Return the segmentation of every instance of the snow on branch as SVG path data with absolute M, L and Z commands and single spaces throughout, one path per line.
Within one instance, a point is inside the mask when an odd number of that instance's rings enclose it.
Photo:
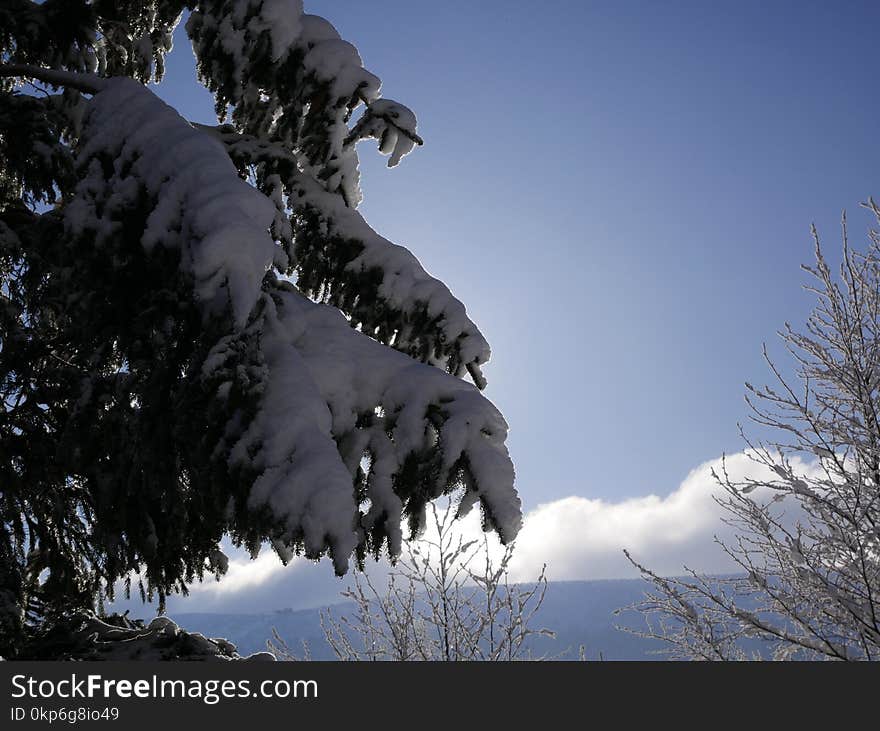
M 379 98 L 381 81 L 366 69 L 355 47 L 342 39 L 331 23 L 318 16 L 303 14 L 300 0 L 250 0 L 241 4 L 238 12 L 230 15 L 223 2 L 202 2 L 186 24 L 198 62 L 200 78 L 215 95 L 217 114 L 223 120 L 232 106 L 231 119 L 238 131 L 276 140 L 297 154 L 302 169 L 320 183 L 326 191 L 340 195 L 348 207 L 356 208 L 362 200 L 356 143 L 364 138 L 377 138 L 382 154 L 390 154 L 389 166 L 394 166 L 415 146 L 423 143 L 416 131 L 416 116 L 402 104 Z M 363 115 L 351 130 L 348 126 L 352 113 L 365 104 Z
M 490 359 L 489 344 L 468 316 L 464 306 L 443 283 L 428 274 L 414 255 L 405 247 L 394 244 L 375 232 L 358 212 L 345 206 L 338 196 L 328 194 L 306 176 L 297 176 L 291 183 L 291 204 L 299 225 L 295 229 L 295 260 L 301 289 L 340 307 L 366 332 L 419 360 L 431 363 L 460 376 L 467 367 L 479 388 L 486 386 L 479 366 Z
M 87 192 L 95 183 L 94 178 L 103 176 L 102 160 L 112 161 L 115 178 L 111 186 L 114 192 L 100 214 L 88 195 L 79 195 L 65 208 L 64 219 L 68 230 L 76 235 L 102 217 L 98 231 L 111 236 L 120 224 L 112 221 L 114 214 L 135 201 L 143 188 L 155 201 L 142 242 L 147 251 L 156 246 L 180 247 L 183 264 L 194 279 L 196 294 L 211 313 L 230 305 L 235 322 L 242 327 L 260 294 L 260 284 L 273 259 L 275 244 L 266 233 L 274 215 L 274 205 L 240 177 L 220 144 L 191 127 L 176 112 L 138 82 L 124 78 L 108 79 L 90 103 L 77 162 L 86 173 L 78 188 Z
M 373 341 L 352 328 L 337 308 L 311 302 L 288 283 L 279 282 L 270 289 L 271 303 L 263 312 L 262 337 L 269 371 L 265 409 L 246 438 L 235 447 L 234 455 L 246 453 L 252 444 L 264 445 L 257 459 L 284 466 L 253 491 L 251 501 L 270 501 L 274 510 L 296 514 L 314 497 L 316 486 L 326 482 L 326 494 L 337 495 L 332 502 L 322 495 L 323 526 L 335 521 L 334 540 L 346 540 L 345 499 L 351 500 L 351 485 L 365 455 L 369 463 L 364 479 L 369 507 L 360 525 L 388 539 L 391 553 L 398 554 L 401 544 L 400 516 L 407 513 L 416 529 L 421 527 L 427 502 L 457 487 L 464 487 L 463 503 L 481 502 L 487 529 L 496 529 L 504 543 L 514 539 L 520 524 L 520 502 L 513 489 L 514 473 L 506 447 L 507 425 L 500 413 L 470 384 Z M 315 436 L 308 439 L 306 428 Z
M 247 0 L 231 15 L 220 2 L 202 2 L 187 25 L 199 63 L 199 75 L 214 94 L 221 119 L 231 107 L 231 124 L 217 130 L 243 175 L 256 174 L 258 186 L 276 203 L 276 216 L 272 230 L 286 251 L 275 259 L 281 273 L 294 274 L 303 293 L 339 307 L 362 332 L 411 356 L 460 376 L 467 372 L 481 389 L 486 383 L 480 367 L 491 357 L 488 343 L 444 284 L 429 275 L 410 251 L 379 236 L 355 210 L 361 198 L 356 147 L 359 141 L 373 137 L 393 167 L 421 141 L 414 113 L 400 103 L 379 97 L 380 80 L 364 68 L 359 54 L 326 19 L 302 13 L 301 1 Z M 363 107 L 360 119 L 349 128 L 352 112 Z M 292 216 L 289 224 L 281 219 L 286 214 Z
M 504 542 L 514 539 L 521 521 L 520 502 L 513 487 L 514 473 L 504 442 L 508 428 L 499 412 L 471 384 L 383 345 L 355 329 L 336 307 L 310 301 L 299 288 L 268 271 L 278 248 L 269 233 L 277 212 L 275 203 L 241 179 L 224 146 L 214 137 L 194 128 L 143 86 L 129 79 L 111 79 L 90 101 L 77 159 L 83 177 L 63 215 L 68 235 L 92 234 L 100 248 L 102 239 L 117 236 L 129 210 L 143 206 L 145 194 L 150 208 L 140 242 L 148 253 L 161 246 L 181 250 L 180 266 L 193 277 L 194 295 L 208 317 L 222 317 L 226 306 L 232 315 L 231 329 L 207 357 L 201 371 L 206 381 L 218 385 L 216 398 L 224 402 L 233 384 L 218 383 L 240 344 L 259 349 L 262 373 L 256 412 L 235 412 L 215 453 L 237 474 L 248 475 L 247 510 L 274 518 L 269 534 L 282 557 L 301 550 L 310 558 L 330 553 L 337 572 L 345 572 L 351 552 L 366 546 L 378 553 L 386 539 L 392 555 L 400 551 L 403 519 L 418 532 L 429 500 L 456 489 L 463 490 L 463 507 L 480 501 L 487 529 L 496 529 Z M 332 226 L 362 243 L 351 266 L 395 274 L 376 288 L 383 299 L 404 308 L 420 302 L 459 345 L 472 325 L 445 287 L 427 275 L 407 250 L 380 239 L 339 197 L 303 183 L 307 176 L 296 174 L 313 208 L 334 202 Z M 461 351 L 474 362 L 488 352 L 481 337 L 477 349 Z
M 417 145 L 424 145 L 423 140 L 416 132 L 417 123 L 415 115 L 409 108 L 397 102 L 387 99 L 378 99 L 371 103 L 345 140 L 345 145 L 350 146 L 363 139 L 371 137 L 380 140 L 379 151 L 383 154 L 389 154 L 388 167 L 393 167 Z
M 307 174 L 299 170 L 296 155 L 277 143 L 238 133 L 231 126 L 199 127 L 221 140 L 240 171 L 257 164 L 263 167 L 265 176 L 276 176 L 287 195 L 287 208 L 281 200 L 276 205 L 292 214 L 291 225 L 286 227 L 291 240 L 286 263 L 296 272 L 298 288 L 305 293 L 340 308 L 362 332 L 419 360 L 430 363 L 460 376 L 467 370 L 480 389 L 487 385 L 480 368 L 491 356 L 489 344 L 467 314 L 464 306 L 443 283 L 426 272 L 416 257 L 405 247 L 392 243 L 374 231 L 359 212 L 347 206 L 339 196 L 328 192 Z

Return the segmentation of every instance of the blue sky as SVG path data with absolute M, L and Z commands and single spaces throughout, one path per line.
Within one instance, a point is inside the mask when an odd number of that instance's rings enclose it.
M 391 172 L 371 148 L 360 148 L 365 199 L 361 211 L 381 234 L 408 247 L 463 300 L 493 347 L 487 394 L 502 410 L 511 426 L 509 441 L 525 509 L 569 496 L 615 501 L 672 493 L 693 468 L 723 453 L 741 450 L 736 423 L 746 419 L 742 382 L 766 382 L 761 342 L 785 360 L 774 333 L 785 322 L 802 323 L 811 305 L 799 266 L 813 257 L 808 226 L 815 221 L 832 260 L 839 246 L 840 211 L 849 210 L 852 242 L 863 241 L 871 219 L 857 204 L 880 193 L 876 37 L 880 6 L 866 2 L 586 2 L 582 0 L 447 2 L 306 0 L 306 10 L 327 17 L 360 51 L 366 66 L 383 80 L 383 94 L 413 108 L 426 144 Z M 192 120 L 212 121 L 212 100 L 195 82 L 191 51 L 181 27 L 160 94 Z

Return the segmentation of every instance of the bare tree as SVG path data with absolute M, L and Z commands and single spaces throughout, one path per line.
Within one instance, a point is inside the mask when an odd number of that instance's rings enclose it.
M 341 594 L 355 605 L 352 615 L 337 616 L 329 609 L 322 611 L 321 620 L 325 638 L 339 660 L 381 660 L 498 661 L 532 658 L 525 641 L 534 636 L 554 636 L 550 630 L 532 628 L 531 623 L 543 603 L 548 585 L 543 568 L 534 584 L 514 584 L 510 582 L 508 569 L 514 546 L 506 546 L 498 559 L 493 559 L 488 540 L 466 540 L 454 525 L 456 512 L 450 503 L 443 511 L 431 504 L 429 536 L 409 542 L 386 582 L 379 582 L 364 572 L 354 574 L 354 586 Z M 280 659 L 299 659 L 276 631 L 268 647 Z
M 868 249 L 862 254 L 850 249 L 843 215 L 843 259 L 836 277 L 824 258 L 814 226 L 816 265 L 804 268 L 814 280 L 807 288 L 818 300 L 801 333 L 786 325 L 780 334 L 795 364 L 793 379 L 783 375 L 764 350 L 764 356 L 778 385 L 760 388 L 745 384 L 752 420 L 780 435 L 769 441 L 749 441 L 747 453 L 771 478 L 732 480 L 724 467 L 715 477 L 724 489 L 725 521 L 735 529 L 733 541 L 718 541 L 743 575 L 718 579 L 687 570 L 684 578 L 663 578 L 629 557 L 652 586 L 644 601 L 629 608 L 645 612 L 649 628 L 636 633 L 664 640 L 674 657 L 727 660 L 757 657 L 751 639 L 771 644 L 773 659 L 880 660 L 880 423 L 880 233 L 871 229 Z M 880 222 L 880 210 L 873 200 L 865 204 Z

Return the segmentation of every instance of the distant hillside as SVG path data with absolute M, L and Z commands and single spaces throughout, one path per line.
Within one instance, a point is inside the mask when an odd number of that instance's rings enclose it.
M 615 629 L 616 623 L 639 627 L 643 621 L 638 614 L 614 617 L 613 612 L 640 599 L 648 584 L 639 579 L 627 580 L 557 582 L 550 584 L 544 605 L 533 623 L 535 627 L 545 627 L 557 633 L 556 639 L 536 638 L 530 649 L 534 655 L 544 655 L 564 659 L 578 659 L 578 647 L 584 646 L 588 659 L 625 660 L 645 660 L 664 659 L 656 654 L 661 643 L 645 640 Z M 295 651 L 301 651 L 303 641 L 308 642 L 313 660 L 335 659 L 320 628 L 320 609 L 293 611 L 285 610 L 261 614 L 181 613 L 172 618 L 184 628 L 212 637 L 223 637 L 234 643 L 242 654 L 264 650 L 274 627 Z M 342 603 L 331 606 L 335 616 L 352 615 L 353 605 Z

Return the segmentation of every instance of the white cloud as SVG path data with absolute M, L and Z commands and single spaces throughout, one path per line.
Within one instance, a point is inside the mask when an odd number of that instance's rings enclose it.
M 276 555 L 268 550 L 264 550 L 256 559 L 252 559 L 246 554 L 242 552 L 241 556 L 229 560 L 228 569 L 220 581 L 213 581 L 209 580 L 191 585 L 191 592 L 196 595 L 215 595 L 231 594 L 243 591 L 249 591 L 277 577 L 278 573 L 285 568 Z M 287 569 L 294 570 L 289 563 Z
M 735 571 L 736 567 L 715 542 L 715 536 L 726 541 L 732 537 L 733 529 L 722 521 L 723 510 L 715 500 L 725 493 L 712 476 L 712 469 L 721 472 L 721 460 L 717 459 L 703 464 L 692 470 L 678 488 L 665 497 L 651 495 L 614 502 L 572 496 L 539 506 L 526 517 L 512 564 L 512 574 L 516 580 L 526 580 L 535 576 L 546 561 L 550 580 L 577 580 L 633 577 L 639 575 L 622 553 L 627 548 L 635 559 L 660 574 L 681 574 L 683 565 L 708 574 Z M 772 476 L 767 468 L 754 462 L 744 452 L 727 456 L 726 468 L 730 478 L 735 482 L 747 476 L 757 480 L 770 480 Z M 807 473 L 815 467 L 795 462 L 795 469 Z
M 724 493 L 711 475 L 712 467 L 720 471 L 720 458 L 695 467 L 678 487 L 664 497 L 653 495 L 612 502 L 574 495 L 538 506 L 526 515 L 511 565 L 513 581 L 534 580 L 545 562 L 550 580 L 582 580 L 634 577 L 638 574 L 622 553 L 626 547 L 636 559 L 660 574 L 680 574 L 683 566 L 710 573 L 723 573 L 736 569 L 714 541 L 714 536 L 729 540 L 733 530 L 721 521 L 722 511 L 714 498 Z M 299 558 L 284 567 L 274 553 L 267 549 L 254 561 L 241 552 L 232 551 L 228 573 L 219 583 L 210 579 L 192 586 L 189 598 L 169 597 L 170 613 L 205 611 L 258 612 L 286 608 L 309 608 L 339 601 L 351 578 L 335 578 L 329 562 L 318 563 Z M 727 471 L 734 482 L 748 476 L 757 479 L 770 479 L 769 471 L 748 458 L 743 452 L 727 457 Z M 481 536 L 478 511 L 474 510 L 459 526 L 467 537 Z M 387 566 L 370 563 L 368 569 L 374 577 L 387 571 Z M 501 551 L 494 534 L 489 540 L 493 552 Z M 795 467 L 807 473 L 815 466 L 799 464 Z

